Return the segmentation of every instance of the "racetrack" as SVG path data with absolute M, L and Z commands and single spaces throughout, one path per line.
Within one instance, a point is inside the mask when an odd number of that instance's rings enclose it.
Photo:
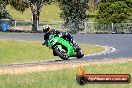
M 74 38 L 77 43 L 86 44 L 100 45 L 104 46 L 113 47 L 117 50 L 114 52 L 103 55 L 101 55 L 89 56 L 84 58 L 82 58 L 86 60 L 91 59 L 100 59 L 104 58 L 102 59 L 107 58 L 125 58 L 132 57 L 132 34 L 74 34 L 73 36 Z M 42 41 L 43 43 L 43 33 L 39 33 L 35 34 L 34 33 L 30 34 L 21 34 L 5 33 L 0 33 L 0 38 L 3 39 L 9 39 L 24 40 L 31 41 L 29 40 L 33 41 L 31 40 L 36 41 Z
M 73 36 L 74 38 L 77 43 L 86 44 L 99 45 L 111 47 L 115 49 L 116 50 L 111 50 L 111 52 L 99 55 L 86 56 L 79 60 L 99 60 L 119 58 L 131 58 L 132 56 L 132 35 L 130 34 L 73 34 Z M 21 33 L 23 34 L 14 33 L 16 34 L 12 33 L 0 33 L 0 39 L 13 39 L 20 40 L 33 41 L 31 40 L 36 41 L 42 41 L 43 43 L 43 33 L 39 33 L 35 34 L 35 33 L 30 34 L 26 33 L 28 34 Z M 50 62 L 55 62 L 53 61 L 47 61 Z M 76 60 L 74 59 L 73 59 L 74 61 Z M 60 61 L 55 61 L 58 62 Z M 71 59 L 70 61 L 72 61 Z M 64 62 L 66 62 L 65 60 Z
M 128 58 L 132 57 L 132 51 L 131 53 L 132 49 L 132 35 L 130 34 L 90 34 L 86 35 L 81 35 L 78 37 L 76 37 L 76 41 L 77 39 L 78 43 L 80 39 L 82 43 L 91 44 L 96 44 L 106 46 L 114 47 L 116 50 L 115 52 L 110 53 L 103 55 L 94 56 L 88 57 L 86 59 L 90 58 L 95 59 L 101 59 L 108 58 L 106 59 L 117 58 Z
M 64 60 L 58 59 L 54 60 L 42 61 L 37 61 L 21 63 L 18 63 L 6 65 L 0 65 L 0 74 L 20 74 L 30 72 L 46 71 L 49 70 L 58 70 L 66 68 L 74 68 L 79 66 L 88 65 L 90 64 L 88 63 L 94 62 L 96 65 L 98 61 L 99 62 L 105 63 L 120 62 L 124 62 L 124 58 L 126 62 L 127 61 L 131 61 L 132 55 L 132 38 L 131 34 L 77 34 L 72 36 L 74 37 L 74 38 L 77 43 L 86 44 L 99 45 L 107 47 L 107 48 L 111 50 L 108 50 L 107 52 L 99 54 L 95 54 L 88 56 L 86 56 L 80 59 L 73 58 L 69 60 Z M 0 39 L 13 39 L 23 41 L 42 41 L 43 43 L 43 34 L 22 34 L 4 33 L 0 33 Z M 106 61 L 108 62 L 103 62 Z M 131 59 L 128 59 L 129 58 Z

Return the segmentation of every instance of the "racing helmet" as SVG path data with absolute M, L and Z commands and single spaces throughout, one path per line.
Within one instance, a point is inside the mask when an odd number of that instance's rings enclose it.
M 51 29 L 49 25 L 45 25 L 47 26 L 43 26 L 43 32 L 45 33 L 50 32 Z

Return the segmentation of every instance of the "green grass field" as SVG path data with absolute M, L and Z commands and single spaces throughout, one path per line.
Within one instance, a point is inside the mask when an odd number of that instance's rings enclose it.
M 58 6 L 57 4 L 53 3 L 49 5 L 44 5 L 41 11 L 40 20 L 41 21 L 52 21 L 50 20 L 57 21 L 55 20 L 59 21 L 57 20 L 63 20 L 59 17 L 61 16 L 59 15 L 61 11 Z M 26 20 L 31 21 L 32 17 L 31 8 L 25 9 L 27 10 L 22 13 L 18 11 L 15 10 L 15 9 L 8 5 L 7 8 L 7 9 L 12 17 L 13 18 L 17 20 Z
M 53 56 L 52 51 L 52 50 L 45 46 L 40 45 L 43 43 L 39 41 L 24 41 L 8 40 L 0 40 L 0 64 L 8 64 L 21 62 L 34 61 L 44 60 L 53 59 L 61 59 L 58 57 Z M 91 45 L 80 45 L 80 46 L 84 51 L 85 55 L 87 55 L 93 53 L 104 51 L 104 48 L 102 47 Z
M 40 16 L 40 22 L 45 21 L 59 21 L 64 20 L 60 18 L 60 15 L 61 11 L 59 7 L 56 3 L 52 3 L 49 5 L 44 5 L 42 8 Z M 31 8 L 26 9 L 23 13 L 20 12 L 15 10 L 14 8 L 9 5 L 7 7 L 8 12 L 9 12 L 13 19 L 19 20 L 23 20 L 26 21 L 24 20 L 31 21 L 32 17 Z M 86 13 L 90 15 L 95 15 L 96 14 L 94 10 L 94 9 L 89 8 Z M 90 17 L 89 15 L 89 18 L 86 18 L 90 21 L 94 21 L 95 19 L 95 17 Z
M 35 73 L 22 74 L 14 75 L 0 75 L 0 88 L 131 88 L 132 86 L 132 82 L 128 84 L 87 84 L 83 86 L 78 85 L 76 82 L 76 75 L 78 72 L 78 68 L 73 68 L 75 69 L 67 69 L 56 71 L 41 72 Z M 125 63 L 107 64 L 107 63 L 105 64 L 85 66 L 84 68 L 85 68 L 87 75 L 88 73 L 99 74 L 128 74 L 132 75 L 132 69 L 129 67 L 132 67 L 132 62 L 125 62 Z

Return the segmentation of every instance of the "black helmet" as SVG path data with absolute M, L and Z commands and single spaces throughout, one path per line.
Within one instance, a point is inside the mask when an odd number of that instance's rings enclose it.
M 47 25 L 43 27 L 43 32 L 46 33 L 50 31 L 50 27 L 51 26 Z

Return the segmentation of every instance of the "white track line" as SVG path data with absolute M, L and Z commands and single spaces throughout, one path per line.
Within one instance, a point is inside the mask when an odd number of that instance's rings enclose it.
M 84 55 L 86 56 L 84 57 L 89 56 L 102 55 L 103 54 L 112 53 L 116 51 L 116 48 L 108 46 L 97 45 L 95 46 L 99 46 L 105 48 L 105 51 L 99 52 L 100 53 L 95 53 L 87 55 Z

